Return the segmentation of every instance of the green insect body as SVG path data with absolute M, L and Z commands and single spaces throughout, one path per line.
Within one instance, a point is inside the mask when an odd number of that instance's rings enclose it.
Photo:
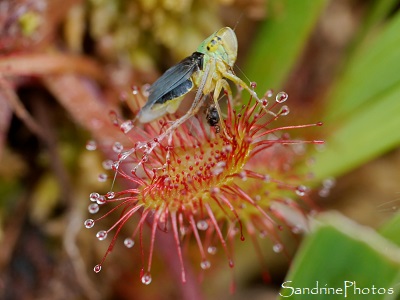
M 205 95 L 210 95 L 213 91 L 213 100 L 219 116 L 222 116 L 218 103 L 218 98 L 223 88 L 228 93 L 228 97 L 232 98 L 232 92 L 226 79 L 230 80 L 236 84 L 249 91 L 252 96 L 258 101 L 260 101 L 254 91 L 248 87 L 248 85 L 233 73 L 233 67 L 236 61 L 238 47 L 236 35 L 232 29 L 228 27 L 224 27 L 214 33 L 209 37 L 203 41 L 194 53 L 166 71 L 149 89 L 149 97 L 147 102 L 140 111 L 137 117 L 140 123 L 147 123 L 157 119 L 168 113 L 174 113 L 178 108 L 185 95 L 195 88 L 199 89 L 191 108 L 187 114 L 185 120 L 198 111 L 201 102 L 199 98 Z

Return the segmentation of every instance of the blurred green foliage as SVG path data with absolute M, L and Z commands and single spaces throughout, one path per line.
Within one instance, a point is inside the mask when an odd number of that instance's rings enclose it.
M 360 226 L 340 215 L 331 213 L 322 216 L 318 219 L 313 232 L 305 239 L 297 255 L 292 268 L 285 281 L 285 285 L 295 288 L 315 288 L 318 284 L 318 288 L 335 288 L 335 293 L 331 289 L 328 295 L 324 290 L 314 290 L 314 295 L 307 291 L 295 290 L 286 287 L 281 290 L 281 299 L 291 298 L 296 300 L 303 299 L 338 299 L 342 298 L 353 299 L 396 299 L 400 291 L 397 285 L 400 278 L 400 249 L 380 236 L 370 228 Z M 342 289 L 338 293 L 336 289 Z
M 257 82 L 257 90 L 264 92 L 270 88 L 277 89 L 281 88 L 288 75 L 300 56 L 308 38 L 327 2 L 326 0 L 311 0 L 299 1 L 285 0 L 281 1 L 273 0 L 267 2 L 268 17 L 259 29 L 255 41 L 254 41 L 246 63 L 246 73 L 253 81 Z
M 312 167 L 317 181 L 330 176 L 339 176 L 400 145 L 400 134 L 392 128 L 400 128 L 400 103 L 399 99 L 400 85 L 400 34 L 400 14 L 389 15 L 391 9 L 397 1 L 378 1 L 373 5 L 363 21 L 353 41 L 334 82 L 325 98 L 318 101 L 324 101 L 325 112 L 320 118 L 325 124 L 327 149 L 315 154 L 316 164 Z M 259 33 L 248 58 L 247 75 L 257 83 L 260 91 L 265 91 L 269 88 L 278 89 L 282 87 L 303 51 L 311 32 L 322 13 L 327 1 L 295 1 L 287 0 L 285 1 L 268 1 L 268 8 L 271 17 L 261 25 Z
M 386 0 L 373 2 L 360 25 L 344 56 L 336 77 L 322 101 L 324 109 L 320 118 L 324 123 L 326 148 L 315 153 L 315 164 L 312 168 L 317 182 L 331 176 L 340 176 L 399 146 L 400 142 L 400 12 L 392 12 L 398 1 Z M 320 227 L 309 235 L 293 265 L 287 280 L 292 280 L 299 287 L 314 287 L 316 279 L 330 287 L 342 287 L 344 279 L 355 281 L 363 286 L 391 287 L 398 281 L 400 274 L 400 264 L 399 259 L 385 255 L 385 240 L 376 234 L 356 228 L 353 235 L 346 233 L 356 225 L 349 222 L 344 230 L 340 218 L 335 217 L 331 224 Z M 279 1 L 273 0 L 269 2 L 270 19 L 262 24 L 257 39 L 249 56 L 247 73 L 264 91 L 268 88 L 279 89 L 284 85 L 304 49 L 312 29 L 319 18 L 327 1 Z M 398 244 L 398 216 L 393 221 L 382 230 L 383 235 L 392 239 Z M 363 299 L 394 299 L 394 295 L 362 295 Z M 310 299 L 310 295 L 291 296 L 290 299 Z M 338 295 L 316 297 L 315 299 L 338 299 Z M 362 299 L 354 295 L 348 299 Z M 394 249 L 393 253 L 400 254 L 399 249 Z M 368 242 L 359 240 L 365 238 Z

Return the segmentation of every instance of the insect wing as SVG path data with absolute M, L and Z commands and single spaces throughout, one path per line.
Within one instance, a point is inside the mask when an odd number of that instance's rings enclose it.
M 204 54 L 196 52 L 190 56 L 182 60 L 181 62 L 167 70 L 149 89 L 149 97 L 147 102 L 144 107 L 148 107 L 153 105 L 163 98 L 163 96 L 169 93 L 181 85 L 191 77 L 194 72 L 202 68 L 202 61 Z

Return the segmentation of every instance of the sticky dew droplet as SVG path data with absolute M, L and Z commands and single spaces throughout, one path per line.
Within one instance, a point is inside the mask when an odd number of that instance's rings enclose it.
M 264 96 L 265 97 L 269 98 L 273 96 L 273 91 L 274 90 L 271 89 L 267 90 L 267 91 Z
M 234 267 L 234 263 L 233 260 L 230 259 L 229 262 L 229 267 L 232 268 Z
M 101 182 L 105 182 L 108 178 L 107 174 L 103 173 L 101 174 L 99 174 L 98 177 L 98 181 Z
M 271 176 L 269 174 L 265 174 L 263 177 L 263 181 L 266 183 L 272 182 L 271 181 Z
M 239 176 L 242 180 L 243 181 L 247 181 L 247 173 L 245 171 L 241 171 L 239 174 Z
M 111 160 L 106 160 L 102 162 L 102 167 L 106 170 L 111 170 L 113 165 L 113 161 Z
M 263 230 L 259 232 L 259 238 L 261 239 L 265 239 L 267 235 L 267 233 Z
M 115 192 L 111 191 L 109 191 L 106 195 L 107 199 L 111 199 L 115 198 Z
M 119 142 L 115 142 L 112 147 L 112 149 L 115 153 L 119 153 L 122 152 L 123 148 L 123 145 Z
M 132 238 L 127 238 L 124 240 L 124 244 L 127 248 L 131 248 L 133 247 L 135 243 L 134 240 L 130 239 Z
M 210 246 L 207 248 L 207 252 L 212 255 L 215 255 L 217 252 L 217 248 L 214 246 Z
M 119 123 L 117 113 L 114 111 L 110 111 L 109 116 L 109 117 L 111 121 L 114 126 L 118 126 Z
M 279 92 L 276 96 L 276 102 L 279 103 L 285 103 L 283 102 L 287 101 L 288 97 L 288 94 L 285 92 Z
M 200 267 L 204 270 L 208 269 L 212 266 L 211 265 L 210 261 L 206 260 L 204 260 L 200 263 Z
M 123 122 L 120 126 L 120 130 L 124 133 L 126 134 L 127 133 L 131 130 L 133 129 L 134 125 L 132 121 L 130 120 Z
M 90 201 L 94 202 L 98 201 L 97 200 L 100 196 L 98 193 L 94 192 L 92 193 L 91 193 L 89 197 L 90 199 Z
M 302 228 L 299 226 L 293 226 L 291 229 L 292 233 L 297 234 L 301 233 L 302 232 Z
M 113 162 L 112 167 L 111 169 L 114 170 L 118 170 L 120 163 L 119 161 L 115 161 L 117 162 Z
M 89 151 L 93 151 L 97 149 L 97 143 L 93 140 L 91 140 L 87 142 L 86 145 L 86 149 Z
M 281 116 L 286 116 L 290 113 L 290 109 L 289 108 L 287 105 L 285 105 L 281 107 L 279 114 Z
M 146 273 L 142 276 L 141 280 L 143 284 L 148 285 L 151 283 L 152 279 L 151 274 L 147 272 L 148 273 Z
M 141 89 L 142 93 L 142 94 L 144 97 L 148 97 L 150 95 L 150 91 L 151 85 L 149 84 L 144 84 Z
M 101 241 L 106 239 L 107 235 L 107 231 L 103 230 L 102 230 L 98 232 L 97 231 L 96 237 Z
M 133 86 L 132 89 L 132 93 L 133 95 L 137 95 L 139 92 L 139 90 L 137 86 Z
M 323 179 L 322 185 L 323 183 L 323 187 L 327 188 L 331 188 L 335 186 L 336 182 L 336 179 L 332 177 L 328 178 L 324 180 Z
M 106 203 L 107 201 L 105 196 L 101 196 L 97 199 L 96 203 L 99 205 L 102 205 Z
M 99 205 L 97 203 L 93 203 L 88 206 L 88 210 L 90 214 L 96 214 L 99 210 Z
M 330 189 L 326 188 L 323 188 L 318 191 L 318 195 L 323 198 L 325 198 L 329 196 L 330 194 Z
M 99 273 L 100 272 L 102 267 L 101 266 L 99 263 L 98 266 L 97 264 L 94 268 L 94 272 L 96 273 Z
M 273 251 L 276 253 L 278 253 L 282 252 L 283 248 L 283 245 L 278 243 L 279 244 L 275 244 L 273 247 Z
M 197 222 L 197 228 L 200 230 L 204 231 L 208 229 L 208 225 L 207 221 L 203 220 L 201 220 Z
M 299 196 L 304 196 L 306 193 L 308 189 L 307 187 L 303 185 L 300 185 L 296 187 L 296 194 Z
M 93 219 L 88 219 L 84 221 L 84 226 L 89 229 L 90 228 L 92 228 L 94 226 L 95 222 Z

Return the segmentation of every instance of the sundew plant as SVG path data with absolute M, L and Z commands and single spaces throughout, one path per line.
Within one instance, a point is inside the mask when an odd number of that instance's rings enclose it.
M 258 297 L 262 299 L 342 299 L 345 287 L 348 299 L 397 299 L 399 294 L 399 223 L 400 65 L 400 16 L 398 0 L 367 1 L 357 0 L 218 0 L 181 0 L 159 1 L 135 0 L 2 0 L 0 6 L 0 299 L 214 299 Z M 176 112 L 144 124 L 136 122 L 135 118 L 148 100 L 148 89 L 166 70 L 194 52 L 204 39 L 223 27 L 231 27 L 239 42 L 236 63 L 229 66 L 236 78 L 215 74 L 216 78 L 225 78 L 218 103 L 212 98 L 214 85 L 209 83 L 205 98 L 196 98 L 199 84 L 186 97 Z M 203 103 L 181 123 L 176 123 L 195 99 Z M 202 65 L 200 58 L 193 67 Z M 311 288 L 316 294 L 306 294 Z
M 297 234 L 308 231 L 307 211 L 311 210 L 308 187 L 304 185 L 308 176 L 296 172 L 295 166 L 304 157 L 306 144 L 323 144 L 317 140 L 297 140 L 290 137 L 289 131 L 323 124 L 297 125 L 274 127 L 276 120 L 289 115 L 289 107 L 284 104 L 289 96 L 282 91 L 274 97 L 269 90 L 261 103 L 249 101 L 236 110 L 228 100 L 224 132 L 217 130 L 198 118 L 183 124 L 166 136 L 165 132 L 176 122 L 166 119 L 138 128 L 129 121 L 114 120 L 116 125 L 127 135 L 132 144 L 124 145 L 117 141 L 112 147 L 117 156 L 115 160 L 103 162 L 105 166 L 116 173 L 109 175 L 114 181 L 121 177 L 129 181 L 125 190 L 108 192 L 104 195 L 95 192 L 90 194 L 90 200 L 94 203 L 89 206 L 89 212 L 98 214 L 99 209 L 103 214 L 96 219 L 86 219 L 85 226 L 90 229 L 119 210 L 117 220 L 109 229 L 97 231 L 96 237 L 104 241 L 110 232 L 115 231 L 103 260 L 93 268 L 96 273 L 100 271 L 106 257 L 113 248 L 122 227 L 136 216 L 138 220 L 132 234 L 123 240 L 126 247 L 130 248 L 139 241 L 142 258 L 141 281 L 146 285 L 152 282 L 151 268 L 154 249 L 157 245 L 156 236 L 163 234 L 173 234 L 178 255 L 182 282 L 186 281 L 181 245 L 184 239 L 191 238 L 198 244 L 199 266 L 206 271 L 212 265 L 209 256 L 217 245 L 224 250 L 230 268 L 234 268 L 233 241 L 237 236 L 243 242 L 248 235 L 258 250 L 257 235 L 264 235 L 272 240 L 274 252 L 286 252 L 279 232 L 287 228 Z M 142 235 L 149 222 L 150 246 L 143 245 Z M 134 96 L 138 108 L 143 102 L 143 96 L 135 87 Z M 242 96 L 238 95 L 236 100 L 242 102 Z M 94 148 L 91 141 L 88 148 Z M 303 199 L 299 204 L 297 198 Z

